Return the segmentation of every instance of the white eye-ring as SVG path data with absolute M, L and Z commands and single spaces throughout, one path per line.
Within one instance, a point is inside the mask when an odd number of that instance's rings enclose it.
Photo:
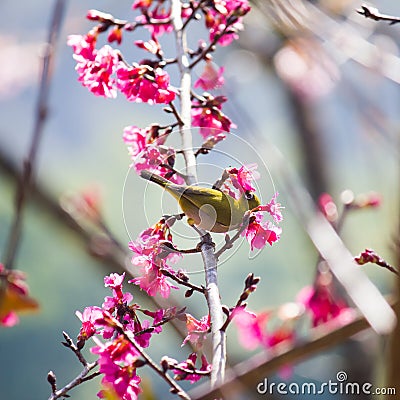
M 253 200 L 254 198 L 254 194 L 250 192 L 246 192 L 245 195 L 246 200 Z

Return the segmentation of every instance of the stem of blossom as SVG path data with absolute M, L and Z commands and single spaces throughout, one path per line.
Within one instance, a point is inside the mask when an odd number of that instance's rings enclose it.
M 65 0 L 58 0 L 55 5 L 50 26 L 48 39 L 44 48 L 39 92 L 38 96 L 34 127 L 29 151 L 27 157 L 24 162 L 22 176 L 18 183 L 15 200 L 15 211 L 14 218 L 5 247 L 4 265 L 6 269 L 12 269 L 18 249 L 21 237 L 23 218 L 23 213 L 33 178 L 38 151 L 47 117 L 48 105 L 48 99 L 52 69 L 54 59 L 53 57 L 65 8 Z
M 62 344 L 72 350 L 80 362 L 84 367 L 81 373 L 69 383 L 61 389 L 57 390 L 56 381 L 56 376 L 51 370 L 48 375 L 48 381 L 52 388 L 52 394 L 49 398 L 49 400 L 54 400 L 59 398 L 63 398 L 67 397 L 67 393 L 73 388 L 77 386 L 86 381 L 94 378 L 100 374 L 100 372 L 96 372 L 90 375 L 88 375 L 90 371 L 94 369 L 98 365 L 97 361 L 92 363 L 88 363 L 78 347 L 69 336 L 66 332 L 62 332 L 65 340 Z
M 211 325 L 213 353 L 211 379 L 211 385 L 214 386 L 222 383 L 224 379 L 226 358 L 226 339 L 225 332 L 220 330 L 223 324 L 223 315 L 222 308 L 217 281 L 217 259 L 214 253 L 215 246 L 210 235 L 201 229 L 197 229 L 202 239 L 200 247 L 201 249 L 205 272 L 207 302 L 209 309 Z M 187 184 L 194 184 L 197 182 L 196 159 L 193 149 L 191 127 L 191 67 L 188 60 L 188 53 L 181 15 L 182 5 L 180 0 L 172 0 L 171 15 L 176 37 L 178 66 L 181 74 L 181 85 L 180 89 L 181 111 L 180 116 L 183 124 L 180 128 L 182 147 L 186 166 Z
M 216 34 L 212 41 L 209 44 L 200 54 L 198 58 L 191 63 L 189 67 L 191 69 L 196 65 L 202 60 L 203 60 L 206 55 L 211 52 L 214 51 L 214 48 L 220 38 L 227 32 L 231 25 L 227 24 L 223 30 L 218 34 Z
M 242 233 L 247 227 L 249 223 L 250 216 L 250 212 L 246 212 L 244 216 L 243 221 L 241 226 L 233 237 L 231 239 L 227 234 L 225 238 L 225 243 L 215 254 L 216 258 L 218 259 L 223 252 L 231 248 L 232 248 L 234 242 L 238 239 L 239 239 Z
M 192 14 L 186 20 L 182 27 L 182 30 L 184 30 L 190 22 L 191 20 L 195 18 L 197 12 L 203 5 L 208 0 L 202 0 L 198 2 L 192 10 Z
M 227 170 L 228 169 L 224 169 L 223 173 L 220 179 L 215 182 L 212 188 L 215 189 L 220 190 L 225 181 L 229 178 L 229 174 Z
M 86 381 L 94 378 L 101 374 L 100 372 L 96 372 L 90 375 L 88 375 L 91 370 L 97 366 L 97 362 L 92 362 L 94 363 L 87 364 L 79 375 L 61 389 L 54 391 L 48 400 L 55 400 L 61 398 L 66 398 L 69 391 L 75 387 Z M 54 387 L 52 383 L 52 389 Z
M 113 322 L 120 332 L 135 348 L 141 356 L 146 362 L 146 364 L 150 366 L 157 374 L 167 382 L 178 396 L 183 399 L 187 400 L 191 400 L 187 393 L 178 385 L 176 381 L 172 378 L 159 367 L 152 359 L 137 343 L 135 339 L 133 331 L 125 331 L 123 325 L 117 320 L 113 318 Z
M 177 276 L 169 272 L 168 270 L 164 269 L 160 269 L 160 272 L 164 275 L 170 278 L 176 282 L 180 284 L 189 288 L 194 291 L 197 291 L 204 294 L 205 292 L 205 288 L 202 286 L 198 286 L 191 283 L 190 282 L 180 278 Z

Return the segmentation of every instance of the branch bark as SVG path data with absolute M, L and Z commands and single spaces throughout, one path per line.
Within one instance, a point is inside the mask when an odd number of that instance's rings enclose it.
M 201 237 L 201 252 L 204 265 L 206 285 L 206 296 L 210 314 L 213 352 L 211 378 L 211 387 L 222 383 L 224 378 L 226 359 L 226 333 L 220 330 L 223 324 L 223 315 L 217 279 L 217 261 L 211 236 L 203 230 L 198 230 Z M 181 136 L 183 154 L 185 159 L 186 166 L 187 184 L 193 184 L 197 182 L 196 159 L 193 149 L 191 126 L 191 70 L 187 50 L 185 33 L 181 16 L 181 0 L 172 0 L 172 8 L 171 15 L 176 36 L 177 52 L 177 58 L 181 76 L 180 89 L 180 98 L 181 102 L 180 117 L 182 123 L 179 128 Z
M 304 343 L 291 347 L 284 343 L 277 345 L 274 349 L 275 356 L 272 358 L 267 356 L 265 352 L 260 353 L 228 370 L 226 374 L 226 378 L 224 383 L 215 387 L 210 390 L 207 384 L 200 385 L 190 392 L 191 400 L 212 400 L 221 396 L 229 398 L 246 388 L 254 393 L 257 393 L 257 384 L 264 381 L 265 378 L 285 366 L 297 363 L 312 356 L 313 354 L 330 349 L 356 334 L 370 328 L 370 325 L 364 317 L 360 317 L 349 324 L 327 333 L 327 325 L 315 329 L 314 334 L 314 338 Z M 399 311 L 399 303 L 395 303 L 394 308 Z

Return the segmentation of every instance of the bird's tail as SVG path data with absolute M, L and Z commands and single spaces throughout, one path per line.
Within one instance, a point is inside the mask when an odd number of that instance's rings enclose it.
M 147 170 L 142 170 L 140 174 L 142 178 L 153 182 L 165 188 L 167 185 L 171 185 L 171 182 L 164 178 Z

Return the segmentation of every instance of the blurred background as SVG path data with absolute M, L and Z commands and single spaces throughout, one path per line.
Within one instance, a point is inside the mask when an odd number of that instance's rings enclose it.
M 368 20 L 354 12 L 361 2 L 347 0 L 295 1 L 265 0 L 255 4 L 245 19 L 245 29 L 236 43 L 215 52 L 214 63 L 225 67 L 226 84 L 219 92 L 230 97 L 224 109 L 239 128 L 217 150 L 244 163 L 257 162 L 262 172 L 261 191 L 267 201 L 277 189 L 284 209 L 283 234 L 279 243 L 250 258 L 246 242 L 219 269 L 223 304 L 235 304 L 248 272 L 253 272 L 263 279 L 248 305 L 252 310 L 261 311 L 295 299 L 298 292 L 313 281 L 318 256 L 284 190 L 284 178 L 273 154 L 279 153 L 287 169 L 295 174 L 297 184 L 306 187 L 314 199 L 328 191 L 339 204 L 342 191 L 349 188 L 356 194 L 376 191 L 384 199 L 380 208 L 355 211 L 346 220 L 342 235 L 344 242 L 355 256 L 366 248 L 372 248 L 393 264 L 399 264 L 394 248 L 399 226 L 399 140 L 400 26 Z M 68 1 L 53 71 L 49 115 L 39 153 L 37 184 L 41 191 L 56 204 L 72 194 L 95 188 L 100 195 L 104 219 L 118 240 L 125 245 L 158 218 L 160 209 L 170 205 L 159 202 L 159 188 L 146 188 L 146 183 L 129 170 L 130 158 L 121 136 L 126 125 L 146 126 L 154 122 L 170 122 L 160 107 L 129 103 L 121 96 L 116 101 L 95 97 L 78 83 L 71 49 L 66 44 L 68 34 L 85 34 L 93 25 L 84 18 L 88 9 L 95 8 L 121 18 L 133 18 L 130 1 Z M 63 329 L 75 338 L 81 326 L 74 312 L 90 305 L 100 305 L 107 292 L 103 286 L 103 276 L 114 269 L 111 260 L 99 260 L 101 238 L 85 239 L 42 199 L 34 195 L 26 210 L 23 239 L 16 266 L 27 273 L 31 293 L 40 303 L 40 312 L 23 317 L 18 327 L 0 330 L 0 397 L 9 400 L 36 400 L 48 398 L 50 391 L 46 378 L 48 370 L 54 370 L 61 387 L 80 372 L 80 366 L 73 354 L 61 345 Z M 0 4 L 2 19 L 0 27 L 0 159 L 1 198 L 0 203 L 0 249 L 4 248 L 12 217 L 16 184 L 15 171 L 20 171 L 28 148 L 35 116 L 40 60 L 54 3 L 48 0 L 39 0 L 25 4 L 4 0 Z M 343 370 L 356 381 L 359 376 L 365 381 L 384 382 L 386 341 L 367 331 L 342 344 L 293 367 L 290 382 L 327 381 Z M 170 348 L 172 357 L 183 359 L 188 353 L 172 330 L 167 329 L 161 340 L 155 341 L 150 353 L 157 359 Z M 218 178 L 218 171 L 234 161 L 226 160 L 215 153 L 200 159 L 200 178 L 209 182 Z M 365 272 L 384 294 L 394 293 L 394 278 L 387 271 L 366 265 Z M 230 365 L 245 359 L 251 354 L 237 345 L 237 336 L 233 328 L 229 333 L 228 351 Z M 94 399 L 99 388 L 98 381 L 92 381 L 72 391 L 72 399 Z M 125 38 L 124 49 L 131 62 L 144 56 L 131 43 L 139 37 L 149 37 L 141 31 Z M 168 399 L 164 385 L 147 371 L 143 374 L 156 398 Z M 392 1 L 377 1 L 373 4 L 387 14 L 400 15 L 400 4 Z M 189 302 L 190 313 L 199 318 L 206 312 L 205 306 L 193 297 Z M 135 288 L 130 288 L 140 303 L 147 301 Z M 177 300 L 183 302 L 183 290 L 175 293 Z M 190 31 L 190 41 L 203 31 Z M 174 43 L 166 44 L 166 50 L 173 54 Z M 177 84 L 176 73 L 171 70 L 172 84 Z M 190 268 L 202 265 L 195 258 Z M 209 173 L 209 165 L 218 166 Z

